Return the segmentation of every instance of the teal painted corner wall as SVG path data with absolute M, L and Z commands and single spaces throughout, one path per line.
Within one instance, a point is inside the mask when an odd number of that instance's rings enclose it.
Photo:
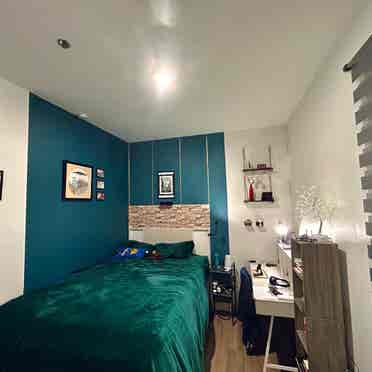
M 136 143 L 130 144 L 130 201 L 132 205 L 154 205 L 159 204 L 158 193 L 158 172 L 175 171 L 175 198 L 161 201 L 171 201 L 175 204 L 210 204 L 211 216 L 211 245 L 212 255 L 217 252 L 222 259 L 229 251 L 229 242 L 227 200 L 224 133 L 219 133 Z
M 208 149 L 209 186 L 210 199 L 211 221 L 211 250 L 212 254 L 218 253 L 220 257 L 223 257 L 230 252 L 229 245 L 228 205 L 227 200 L 226 169 L 225 160 L 225 145 L 223 133 L 217 133 L 207 135 Z
M 68 276 L 71 272 L 95 263 L 112 252 L 117 246 L 128 238 L 128 144 L 100 129 L 31 94 L 29 110 L 29 143 L 27 197 L 25 275 L 25 290 L 43 287 L 59 282 Z M 62 201 L 62 167 L 63 159 L 105 169 L 105 202 L 95 201 L 95 192 L 93 201 Z

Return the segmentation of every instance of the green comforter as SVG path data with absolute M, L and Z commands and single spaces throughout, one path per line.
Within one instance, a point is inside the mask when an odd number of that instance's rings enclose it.
M 205 257 L 193 256 L 186 259 L 169 259 L 157 261 L 147 260 L 134 260 L 123 263 L 98 266 L 74 276 L 67 282 L 61 285 L 29 294 L 14 300 L 0 307 L 0 372 L 60 371 L 71 372 L 77 371 L 164 372 L 200 372 L 204 370 L 204 347 L 205 329 L 208 318 L 208 299 L 205 284 L 205 278 L 208 261 Z

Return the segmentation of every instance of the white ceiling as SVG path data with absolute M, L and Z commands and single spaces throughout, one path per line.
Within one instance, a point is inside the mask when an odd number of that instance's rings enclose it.
M 320 64 L 336 41 L 351 26 L 351 20 L 367 2 L 362 0 L 133 0 L 2 0 L 0 7 L 0 75 L 28 89 L 73 113 L 88 113 L 90 122 L 108 131 L 130 141 L 271 126 L 285 123 L 310 84 Z M 150 71 L 151 62 L 156 57 L 171 64 L 177 72 L 176 88 L 167 95 L 160 97 L 155 90 Z M 70 50 L 64 50 L 55 45 L 58 37 L 67 38 L 73 46 Z

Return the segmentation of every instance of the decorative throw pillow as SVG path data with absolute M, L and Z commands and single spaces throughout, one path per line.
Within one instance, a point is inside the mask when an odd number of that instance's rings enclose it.
M 162 257 L 169 258 L 167 257 L 178 258 L 186 258 L 192 255 L 193 250 L 195 245 L 193 241 L 184 241 L 186 242 L 170 243 L 160 243 L 156 244 L 156 248 Z
M 145 255 L 145 249 L 141 248 L 131 248 L 125 247 L 120 249 L 119 249 L 118 253 L 113 257 L 112 261 L 115 262 L 119 262 L 123 261 L 127 259 L 139 258 L 143 258 Z
M 139 241 L 133 240 L 129 240 L 125 245 L 126 247 L 133 248 L 142 248 L 147 250 L 151 250 L 154 249 L 154 245 L 152 244 Z

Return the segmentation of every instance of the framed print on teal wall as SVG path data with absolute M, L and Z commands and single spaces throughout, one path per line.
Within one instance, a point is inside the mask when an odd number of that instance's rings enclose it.
M 158 198 L 161 199 L 171 199 L 175 197 L 175 191 L 174 186 L 175 182 L 175 172 L 159 172 L 158 175 L 158 185 L 159 189 Z
M 100 168 L 97 168 L 96 171 L 96 177 L 100 178 L 104 178 L 105 176 L 105 174 L 104 169 Z
M 105 186 L 104 180 L 98 179 L 96 181 L 96 189 L 100 190 L 104 190 Z
M 96 200 L 99 201 L 104 201 L 105 199 L 105 193 L 103 192 L 96 192 Z
M 92 200 L 92 195 L 93 189 L 92 185 L 93 171 L 93 167 L 84 164 L 76 163 L 68 161 L 63 161 L 63 185 L 62 196 L 63 200 L 87 201 Z

